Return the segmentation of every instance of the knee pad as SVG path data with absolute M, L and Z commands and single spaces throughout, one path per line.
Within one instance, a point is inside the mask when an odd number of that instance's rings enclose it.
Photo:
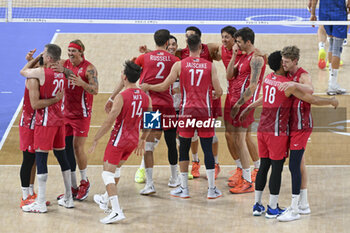
M 194 142 L 198 140 L 198 134 L 197 130 L 195 130 L 194 135 L 191 140 L 191 142 Z
M 328 39 L 329 45 L 328 52 L 332 52 L 333 48 L 333 37 L 327 37 Z
M 214 134 L 212 144 L 219 142 L 218 141 L 218 139 L 215 132 L 215 136 Z
M 114 178 L 120 178 L 121 172 L 121 167 L 117 167 L 114 175 Z
M 331 53 L 332 51 L 332 56 L 336 56 L 340 58 L 342 51 L 343 47 L 343 43 L 344 39 L 342 38 L 333 38 L 333 45 L 332 49 Z
M 159 140 L 155 138 L 154 141 L 155 142 L 147 142 L 146 140 L 145 147 L 145 151 L 149 151 L 153 152 L 155 148 L 156 148 L 159 143 Z
M 112 172 L 104 171 L 102 173 L 102 178 L 105 185 L 106 187 L 109 184 L 115 184 L 114 175 Z

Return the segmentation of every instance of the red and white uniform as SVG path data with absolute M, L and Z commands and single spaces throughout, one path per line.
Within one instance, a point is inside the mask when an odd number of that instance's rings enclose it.
M 212 80 L 211 75 L 212 67 L 212 63 L 203 58 L 189 57 L 182 60 L 181 63 L 180 86 L 182 97 L 180 108 L 178 128 L 179 130 L 179 135 L 183 137 L 189 138 L 193 137 L 196 128 L 200 137 L 214 137 L 214 129 L 213 124 L 209 124 L 209 126 L 204 126 L 200 127 L 197 125 L 191 125 L 187 123 L 190 121 L 215 121 L 212 114 Z
M 124 91 L 120 93 L 123 99 L 123 106 L 121 111 L 117 118 L 104 154 L 104 161 L 107 161 L 112 164 L 117 165 L 119 164 L 120 160 L 126 160 L 133 151 L 137 147 L 139 139 L 139 134 L 143 112 L 146 111 L 149 105 L 149 98 L 147 94 L 140 89 L 136 88 L 129 88 Z
M 238 73 L 236 77 L 233 77 L 233 80 L 230 86 L 230 91 L 229 89 L 230 97 L 230 102 L 233 107 L 241 97 L 250 84 L 251 74 L 251 69 L 250 64 L 252 57 L 253 59 L 254 51 L 249 54 L 242 54 L 237 64 L 238 66 Z M 241 127 L 248 128 L 254 121 L 254 110 L 250 112 L 248 116 L 245 121 L 241 122 L 239 120 L 239 116 L 242 111 L 251 103 L 257 100 L 259 96 L 260 89 L 261 83 L 263 79 L 266 66 L 266 62 L 264 58 L 264 64 L 261 70 L 260 76 L 257 85 L 257 87 L 251 98 L 242 105 L 239 112 L 236 117 L 233 121 L 233 126 L 237 127 Z
M 93 95 L 85 91 L 82 87 L 73 85 L 69 80 L 66 86 L 64 100 L 64 111 L 66 128 L 66 132 L 67 136 L 71 136 L 71 135 L 83 137 L 87 137 L 88 135 L 90 124 L 93 99 Z M 71 70 L 76 75 L 81 77 L 83 81 L 87 83 L 89 82 L 86 76 L 86 72 L 88 67 L 91 63 L 84 59 L 78 66 L 74 66 L 69 59 L 65 61 L 63 66 L 66 68 Z
M 284 91 L 279 91 L 278 88 L 281 83 L 290 81 L 289 79 L 283 76 L 272 73 L 265 77 L 263 85 L 263 107 L 257 134 L 258 138 L 259 156 L 262 158 L 269 158 L 273 160 L 280 160 L 288 156 L 289 138 L 289 130 L 290 108 L 292 104 L 292 98 L 286 97 Z
M 140 83 L 145 83 L 155 85 L 163 82 L 169 74 L 174 63 L 180 59 L 164 50 L 158 50 L 145 54 L 140 55 L 136 60 L 135 63 L 143 68 L 140 78 Z M 158 111 L 163 114 L 161 116 L 166 122 L 171 121 L 176 121 L 176 113 L 173 104 L 172 92 L 171 92 L 170 88 L 163 92 L 148 91 L 152 101 L 152 110 L 155 111 L 160 110 Z M 168 127 L 163 127 L 164 130 L 168 129 Z
M 293 103 L 291 112 L 290 127 L 291 132 L 290 139 L 290 150 L 298 150 L 305 149 L 309 137 L 312 131 L 313 126 L 313 122 L 311 112 L 311 106 L 310 104 L 299 99 L 295 97 L 291 97 L 293 98 Z M 296 82 L 299 82 L 301 75 L 308 72 L 304 70 L 301 66 L 294 75 L 288 74 L 289 78 Z
M 38 109 L 36 115 L 36 120 L 34 132 L 34 145 L 35 149 L 47 150 L 51 150 L 56 147 L 57 149 L 65 147 L 65 135 L 64 120 L 64 116 L 61 110 L 62 105 L 62 101 L 58 102 L 42 109 Z M 59 89 L 63 89 L 65 85 L 66 79 L 63 73 L 59 73 L 55 72 L 50 68 L 44 68 L 45 76 L 45 80 L 44 85 L 40 86 L 40 99 L 48 99 L 54 97 Z
M 27 87 L 25 87 L 23 106 L 21 117 L 19 123 L 20 148 L 21 151 L 25 151 L 28 150 L 28 152 L 33 153 L 35 152 L 34 147 L 34 134 L 35 118 L 36 112 L 31 106 L 29 95 L 29 91 Z

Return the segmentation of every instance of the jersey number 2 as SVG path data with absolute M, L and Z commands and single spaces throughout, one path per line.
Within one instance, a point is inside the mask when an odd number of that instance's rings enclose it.
M 158 79 L 163 79 L 164 77 L 162 74 L 163 71 L 165 67 L 165 64 L 162 62 L 158 62 L 157 65 L 157 67 L 160 67 L 160 69 L 155 78 Z
M 55 79 L 53 82 L 53 85 L 56 85 L 54 91 L 52 92 L 52 96 L 56 96 L 56 94 L 58 90 L 59 88 L 59 90 L 63 90 L 64 85 L 64 81 L 63 79 L 57 80 L 59 79 Z

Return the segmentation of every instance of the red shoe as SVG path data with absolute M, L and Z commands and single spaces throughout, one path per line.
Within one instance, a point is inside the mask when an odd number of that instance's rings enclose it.
M 254 192 L 254 184 L 245 180 L 243 180 L 242 184 L 229 190 L 232 194 L 238 194 L 245 193 Z
M 77 195 L 78 195 L 79 187 L 75 189 L 72 187 L 71 186 L 72 194 L 73 199 L 76 199 Z M 65 195 L 63 194 L 62 194 L 58 196 L 57 199 L 58 200 L 59 200 Z
M 217 177 L 219 174 L 221 170 L 219 164 L 215 164 L 215 179 L 217 179 Z
M 34 191 L 33 194 L 34 195 L 29 195 L 30 200 L 31 199 L 34 199 L 34 201 L 37 197 L 37 195 Z
M 81 201 L 87 198 L 88 196 L 89 191 L 90 187 L 90 185 L 89 180 L 85 181 L 86 180 L 81 180 L 80 183 L 79 189 L 78 193 L 76 197 L 77 200 Z
M 228 180 L 230 182 L 237 182 L 237 180 L 241 178 L 243 174 L 242 172 L 242 168 L 237 168 L 234 173 Z
M 198 162 L 193 161 L 192 163 L 192 167 L 191 174 L 192 174 L 194 178 L 199 178 L 200 176 L 199 170 L 200 168 L 200 164 L 199 160 Z
M 26 205 L 33 204 L 31 203 L 35 202 L 35 199 L 31 199 L 30 197 L 31 197 L 29 194 L 26 200 L 24 200 L 21 198 L 20 208 L 21 208 Z
M 256 177 L 259 170 L 259 169 L 256 168 L 252 170 L 254 171 L 251 172 L 251 179 L 253 183 L 255 183 Z
M 232 188 L 240 186 L 243 182 L 243 180 L 244 180 L 242 176 L 238 177 L 235 179 L 235 180 L 228 183 L 228 186 Z

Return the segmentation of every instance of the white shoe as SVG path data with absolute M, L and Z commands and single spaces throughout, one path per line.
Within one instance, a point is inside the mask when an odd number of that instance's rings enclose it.
M 119 221 L 125 219 L 125 216 L 121 210 L 118 214 L 118 212 L 112 211 L 109 215 L 104 218 L 100 219 L 101 224 L 102 223 L 107 224 Z
M 328 95 L 346 94 L 344 93 L 346 93 L 346 89 L 340 87 L 338 83 L 334 84 L 336 85 L 329 85 L 327 92 Z
M 148 195 L 156 193 L 155 187 L 154 187 L 153 183 L 151 184 L 146 184 L 145 186 L 140 192 L 141 195 Z
M 298 210 L 294 210 L 290 207 L 288 207 L 282 214 L 277 217 L 277 221 L 278 220 L 282 222 L 287 222 L 296 220 L 300 219 L 300 215 Z
M 23 206 L 22 209 L 25 212 L 30 212 L 39 213 L 43 213 L 47 212 L 47 207 L 45 203 L 44 204 L 40 204 L 37 202 L 36 202 L 32 203 L 33 204 Z
M 174 197 L 186 198 L 190 198 L 189 191 L 189 189 L 187 188 L 183 188 L 180 186 L 170 192 L 170 195 Z
M 218 198 L 222 196 L 222 192 L 218 189 L 215 187 L 213 188 L 208 188 L 208 193 L 207 198 L 210 199 L 214 199 Z
M 71 197 L 67 199 L 64 197 L 59 200 L 58 201 L 58 205 L 62 206 L 66 208 L 74 208 L 74 202 L 72 197 Z
M 298 206 L 299 210 L 299 214 L 303 215 L 307 215 L 311 213 L 311 209 L 310 209 L 309 205 L 303 206 L 300 205 Z
M 181 184 L 180 176 L 178 176 L 175 178 L 172 177 L 172 175 L 169 179 L 168 186 L 172 188 L 175 188 Z
M 344 38 L 343 43 L 344 46 L 348 44 L 347 39 L 345 39 Z
M 109 209 L 108 208 L 108 200 L 105 199 L 103 195 L 97 194 L 95 194 L 93 198 L 96 204 L 98 204 L 100 209 L 105 210 Z

